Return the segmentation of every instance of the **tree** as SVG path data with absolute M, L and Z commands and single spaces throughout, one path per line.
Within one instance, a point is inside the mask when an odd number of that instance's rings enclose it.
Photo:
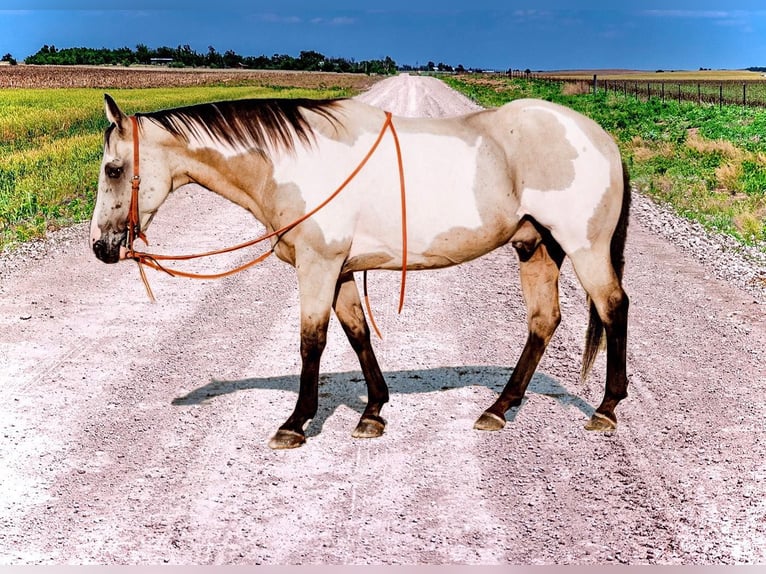
M 142 44 L 138 44 L 136 47 L 135 62 L 142 64 L 151 64 L 151 54 L 149 49 L 146 45 Z
M 15 58 L 9 53 L 8 53 L 4 55 L 0 61 L 5 62 L 9 62 L 11 66 L 12 65 L 17 65 L 17 62 Z
M 217 52 L 213 46 L 208 46 L 208 53 L 205 59 L 205 63 L 212 68 L 220 68 L 224 66 L 223 56 Z
M 231 50 L 227 50 L 223 56 L 223 63 L 226 68 L 234 68 L 239 67 L 243 60 L 241 56 L 235 52 Z
M 37 53 L 26 58 L 26 64 L 46 65 L 71 65 L 75 64 L 96 65 L 129 65 L 134 63 L 149 64 L 155 59 L 170 61 L 172 66 L 178 66 L 222 68 L 245 67 L 251 69 L 300 70 L 381 74 L 394 74 L 397 68 L 396 62 L 388 56 L 383 59 L 357 62 L 353 59 L 337 58 L 328 58 L 317 51 L 302 51 L 298 58 L 284 54 L 275 54 L 270 58 L 263 55 L 256 57 L 244 57 L 229 49 L 223 55 L 210 45 L 207 54 L 196 53 L 188 44 L 172 48 L 164 45 L 152 50 L 144 44 L 137 44 L 134 50 L 126 47 L 117 49 L 69 48 L 59 50 L 52 46 L 44 45 Z M 12 61 L 12 56 L 8 53 L 2 60 Z M 434 63 L 430 62 L 433 70 Z
M 397 69 L 396 63 L 390 56 L 386 56 L 386 57 L 383 63 L 384 73 L 388 75 L 388 74 L 392 74 L 396 73 L 396 67 Z
M 301 70 L 312 71 L 316 71 L 321 69 L 320 64 L 324 64 L 326 57 L 322 54 L 315 51 L 301 51 L 299 57 L 296 62 L 296 66 Z

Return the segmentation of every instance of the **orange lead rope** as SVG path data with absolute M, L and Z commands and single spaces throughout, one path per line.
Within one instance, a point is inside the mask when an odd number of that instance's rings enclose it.
M 140 166 L 139 133 L 138 118 L 130 115 L 133 127 L 133 170 L 131 199 L 128 216 L 128 233 L 126 251 L 126 258 L 135 260 L 138 264 L 140 275 L 150 300 L 154 302 L 154 297 L 143 267 L 145 265 L 173 276 L 200 279 L 214 279 L 226 277 L 251 267 L 264 260 L 273 252 L 273 248 L 254 259 L 240 266 L 225 272 L 214 274 L 202 274 L 185 272 L 163 266 L 159 261 L 170 261 L 189 260 L 227 253 L 246 248 L 271 238 L 281 236 L 315 214 L 333 200 L 358 175 L 377 149 L 387 129 L 391 130 L 394 141 L 397 158 L 400 184 L 402 224 L 402 270 L 399 307 L 397 312 L 401 313 L 404 304 L 407 264 L 407 229 L 405 181 L 402 154 L 399 139 L 393 123 L 391 112 L 385 112 L 386 119 L 374 144 L 358 165 L 340 186 L 324 201 L 316 207 L 288 225 L 247 242 L 230 247 L 198 254 L 182 255 L 162 255 L 136 251 L 133 244 L 137 238 L 148 244 L 145 234 L 141 231 L 139 210 Z M 383 338 L 372 315 L 367 292 L 367 271 L 364 271 L 364 297 L 371 323 L 378 337 Z

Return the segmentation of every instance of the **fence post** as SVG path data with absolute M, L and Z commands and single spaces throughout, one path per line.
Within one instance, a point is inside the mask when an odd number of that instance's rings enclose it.
M 747 104 L 747 97 L 746 93 L 747 87 L 747 83 L 743 83 L 743 106 L 746 106 Z
M 662 103 L 665 103 L 665 83 L 663 80 L 661 83 L 661 99 Z
M 697 90 L 698 96 L 697 101 L 698 99 L 698 104 L 701 104 L 702 100 L 701 99 L 701 85 L 699 82 L 697 85 Z
M 597 94 L 598 87 L 598 83 L 597 76 L 595 73 L 593 76 L 593 93 L 594 95 Z

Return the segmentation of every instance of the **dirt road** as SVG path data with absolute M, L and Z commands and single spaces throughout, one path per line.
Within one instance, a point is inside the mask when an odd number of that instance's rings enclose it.
M 500 433 L 474 432 L 473 422 L 503 385 L 523 346 L 526 330 L 515 255 L 509 247 L 458 268 L 409 274 L 405 311 L 397 316 L 398 274 L 371 273 L 372 302 L 385 338 L 374 345 L 392 391 L 386 435 L 372 441 L 349 437 L 363 408 L 365 390 L 354 355 L 334 318 L 323 366 L 319 415 L 310 425 L 307 445 L 292 451 L 270 451 L 266 442 L 294 405 L 299 367 L 297 294 L 293 269 L 273 259 L 240 276 L 212 283 L 150 275 L 158 303 L 148 303 L 133 264 L 103 265 L 89 253 L 84 225 L 0 259 L 0 564 L 288 564 L 311 563 L 481 564 L 626 563 L 766 563 L 766 299 L 721 280 L 693 255 L 649 231 L 650 204 L 637 197 L 627 247 L 626 288 L 631 297 L 629 352 L 630 397 L 619 406 L 620 427 L 612 434 L 590 434 L 582 428 L 603 394 L 603 356 L 585 385 L 577 382 L 587 313 L 583 294 L 567 263 L 562 278 L 563 321 L 531 385 L 527 399 Z M 155 220 L 149 236 L 156 251 L 182 252 L 233 243 L 260 231 L 242 210 L 199 188 L 187 187 L 174 194 Z M 407 115 L 457 113 L 475 107 L 434 79 L 401 76 L 378 84 L 361 98 Z M 239 260 L 227 255 L 216 267 Z

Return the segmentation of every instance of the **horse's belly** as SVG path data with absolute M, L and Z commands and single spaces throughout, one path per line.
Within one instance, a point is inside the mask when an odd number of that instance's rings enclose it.
M 483 225 L 473 229 L 459 226 L 446 229 L 434 236 L 425 236 L 410 226 L 408 221 L 406 245 L 407 255 L 407 268 L 412 269 L 432 269 L 450 266 L 465 262 L 485 254 L 508 241 L 511 231 L 509 226 L 489 226 Z M 402 269 L 405 240 L 399 227 L 397 235 L 386 234 L 376 235 L 361 233 L 355 236 L 345 268 L 350 271 L 358 271 L 368 269 L 386 269 L 393 270 Z
M 386 192 L 377 194 L 361 208 L 356 225 L 348 261 L 355 270 L 368 268 L 397 269 L 402 267 L 404 246 L 403 223 L 406 219 L 406 238 L 407 266 L 412 269 L 445 267 L 473 259 L 507 241 L 517 220 L 515 207 L 509 203 L 510 191 L 501 171 L 485 164 L 492 157 L 488 152 L 480 159 L 481 139 L 473 146 L 462 144 L 461 154 L 447 153 L 447 148 L 419 162 L 409 163 L 406 170 L 405 218 L 397 179 L 382 187 Z M 420 142 L 420 149 L 428 149 L 433 153 L 439 139 Z

